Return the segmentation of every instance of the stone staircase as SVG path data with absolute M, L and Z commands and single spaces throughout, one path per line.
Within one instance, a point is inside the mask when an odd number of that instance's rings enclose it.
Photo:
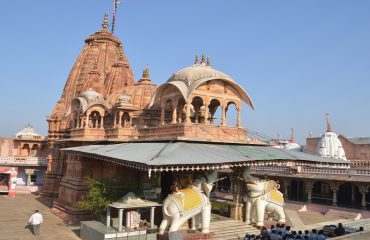
M 259 234 L 260 232 L 261 231 L 251 225 L 239 221 L 233 220 L 229 219 L 231 220 L 212 221 L 211 223 L 210 230 L 213 234 L 212 239 L 215 240 L 223 240 L 240 239 L 244 239 L 244 237 L 246 233 L 251 234 Z

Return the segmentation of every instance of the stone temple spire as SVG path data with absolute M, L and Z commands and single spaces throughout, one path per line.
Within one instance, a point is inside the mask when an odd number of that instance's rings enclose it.
M 149 79 L 149 69 L 147 65 L 143 71 L 142 78 L 143 79 Z
M 108 14 L 106 13 L 105 12 L 104 17 L 102 25 L 102 29 L 104 30 L 107 30 L 108 26 Z
M 196 53 L 195 60 L 194 64 L 198 64 L 199 63 L 198 56 Z
M 327 128 L 327 132 L 333 132 L 332 129 L 329 117 L 329 113 L 326 113 L 326 118 Z
M 295 143 L 294 130 L 294 128 L 291 128 L 291 134 L 290 143 Z
M 149 70 L 148 66 L 146 66 L 143 71 L 142 77 L 141 78 L 138 82 L 137 85 L 155 85 L 151 82 L 149 74 Z
M 201 63 L 201 64 L 205 64 L 205 58 L 204 54 L 202 54 Z

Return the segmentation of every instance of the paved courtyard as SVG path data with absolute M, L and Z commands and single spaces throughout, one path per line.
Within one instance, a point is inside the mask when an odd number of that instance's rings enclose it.
M 50 201 L 41 198 L 32 194 L 17 194 L 16 197 L 11 198 L 6 196 L 0 196 L 0 240 L 27 240 L 31 239 L 50 240 L 71 240 L 80 239 L 77 234 L 79 230 L 73 230 L 73 227 L 68 226 L 59 218 L 50 212 L 49 208 L 50 204 Z M 33 236 L 32 232 L 29 229 L 25 228 L 28 222 L 29 217 L 30 217 L 35 209 L 38 209 L 43 216 L 44 222 L 40 228 L 41 236 Z
M 79 226 L 70 226 L 55 215 L 50 212 L 50 200 L 39 197 L 33 194 L 18 194 L 13 199 L 6 196 L 0 196 L 0 240 L 27 240 L 31 239 L 50 240 L 78 240 Z M 286 209 L 287 219 L 287 224 L 291 225 L 296 230 L 300 230 L 318 228 L 328 224 L 336 224 L 339 222 L 345 223 L 353 220 L 346 219 L 342 219 L 331 216 L 325 216 L 316 212 L 300 212 L 293 210 Z M 35 209 L 39 209 L 44 218 L 44 222 L 41 226 L 41 235 L 36 237 L 31 232 L 26 226 L 29 218 Z M 212 230 L 216 233 L 221 231 L 225 235 L 225 230 L 221 229 L 230 226 L 226 225 L 227 221 L 220 225 L 217 220 L 222 221 L 222 219 L 214 219 L 211 225 Z M 345 239 L 370 239 L 369 232 L 366 231 L 350 238 L 347 235 Z M 247 230 L 247 226 L 244 226 L 237 235 L 242 236 Z M 266 225 L 274 224 L 275 222 L 266 221 Z M 235 230 L 234 228 L 232 236 L 236 236 Z M 365 230 L 369 230 L 366 225 Z

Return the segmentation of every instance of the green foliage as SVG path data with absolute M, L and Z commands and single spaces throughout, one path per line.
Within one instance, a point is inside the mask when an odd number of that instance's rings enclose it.
M 117 194 L 114 194 L 112 190 L 112 182 L 108 179 L 104 179 L 100 181 L 92 178 L 88 177 L 84 179 L 86 183 L 89 188 L 89 191 L 86 197 L 82 200 L 77 202 L 77 208 L 87 211 L 94 214 L 94 215 L 98 216 L 102 215 L 105 210 L 108 206 L 108 204 L 117 199 Z

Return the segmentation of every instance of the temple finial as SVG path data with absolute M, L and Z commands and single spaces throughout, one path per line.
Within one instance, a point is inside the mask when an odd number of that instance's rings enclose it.
M 327 127 L 327 132 L 332 132 L 332 129 L 329 117 L 329 113 L 326 113 L 326 117 Z
M 201 64 L 205 64 L 205 58 L 204 54 L 202 54 L 201 63 Z
M 290 143 L 295 143 L 294 130 L 294 128 L 291 128 L 291 134 Z
M 145 79 L 149 79 L 149 69 L 147 64 L 143 71 L 142 78 Z
M 106 13 L 105 12 L 104 17 L 102 25 L 103 30 L 107 30 L 108 26 L 108 13 Z
M 199 59 L 198 61 L 198 55 L 196 53 L 195 60 L 194 64 L 198 64 L 199 62 L 198 63 Z
M 207 57 L 207 61 L 206 65 L 209 66 L 211 66 L 211 62 L 210 57 Z

